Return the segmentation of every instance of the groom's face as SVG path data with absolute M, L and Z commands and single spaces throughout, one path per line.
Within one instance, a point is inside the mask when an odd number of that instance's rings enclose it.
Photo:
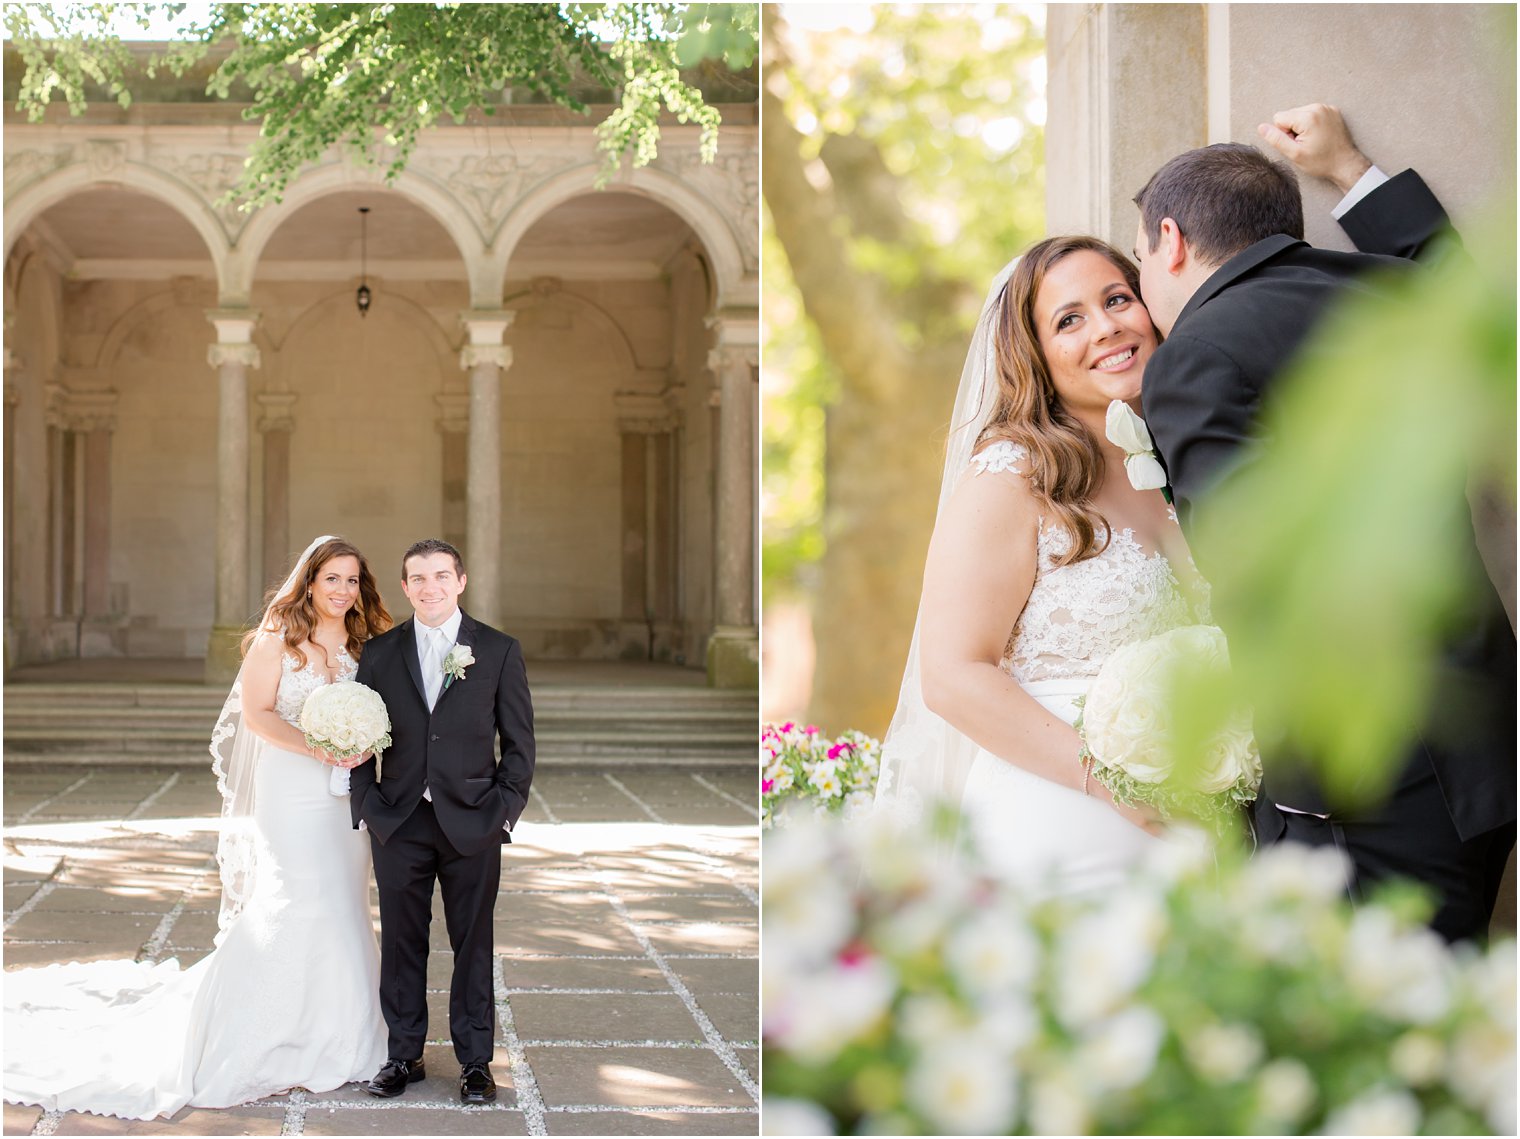
M 458 599 L 464 589 L 467 580 L 465 575 L 457 571 L 455 559 L 443 551 L 426 555 L 415 555 L 405 560 L 403 589 L 417 617 L 425 624 L 436 627 L 449 618 L 458 606 Z

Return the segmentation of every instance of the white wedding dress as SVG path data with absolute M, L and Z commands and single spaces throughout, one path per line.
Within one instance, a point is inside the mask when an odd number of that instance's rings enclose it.
M 1070 724 L 1078 717 L 1077 700 L 1114 649 L 1176 627 L 1209 622 L 1206 593 L 1200 579 L 1197 601 L 1191 599 L 1165 555 L 1141 548 L 1130 529 L 1116 530 L 1106 548 L 1097 556 L 1064 566 L 1055 564 L 1072 543 L 1065 528 L 1041 518 L 1037 543 L 1037 571 L 1031 594 L 1011 633 L 1000 666 L 1045 708 Z M 1080 894 L 1112 888 L 1158 840 L 1124 819 L 1107 802 L 1039 777 L 984 750 L 977 751 L 968 775 L 961 805 L 975 843 L 993 870 L 1036 898 Z M 1009 441 L 992 444 L 971 460 L 977 477 L 1000 472 L 1019 473 L 1027 452 Z
M 373 1075 L 385 1059 L 386 1031 L 378 1003 L 379 957 L 369 909 L 370 854 L 367 835 L 352 829 L 348 798 L 329 793 L 329 768 L 307 756 L 264 744 L 259 753 L 253 814 L 258 868 L 251 894 L 210 955 L 183 972 L 175 959 L 158 964 L 121 961 L 57 965 L 5 973 L 4 1099 L 54 1110 L 86 1111 L 135 1119 L 172 1115 L 187 1105 L 218 1108 L 236 1105 L 299 1086 L 318 1093 Z M 299 670 L 286 654 L 274 710 L 293 725 L 307 696 L 327 679 L 312 661 Z M 358 666 L 341 653 L 339 679 L 351 679 Z

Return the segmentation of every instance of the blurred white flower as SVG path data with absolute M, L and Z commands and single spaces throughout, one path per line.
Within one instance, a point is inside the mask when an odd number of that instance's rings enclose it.
M 1483 1114 L 1496 1134 L 1516 1134 L 1516 1053 L 1514 1033 L 1491 1021 L 1470 1025 L 1459 1030 L 1448 1058 L 1446 1077 L 1459 1097 Z
M 899 1038 L 912 1043 L 919 1050 L 930 1051 L 963 1036 L 969 1027 L 967 1018 L 954 1000 L 940 993 L 925 993 L 908 996 L 899 1006 L 896 1031 Z
M 1113 896 L 1097 909 L 1072 920 L 1058 935 L 1056 950 L 1056 1012 L 1063 1024 L 1073 1029 L 1089 1023 L 1121 1006 L 1149 973 L 1154 962 L 1155 948 L 1167 926 L 1163 903 L 1154 893 L 1140 888 Z
M 1184 1050 L 1192 1068 L 1208 1082 L 1219 1084 L 1232 1083 L 1244 1079 L 1262 1059 L 1265 1049 L 1259 1033 L 1248 1025 L 1234 1024 L 1208 1024 L 1186 1034 L 1183 1039 Z
M 764 873 L 762 877 L 762 892 L 766 905 L 792 891 L 811 889 L 817 879 L 834 875 L 839 853 L 832 840 L 832 831 L 820 821 L 805 819 L 783 831 L 767 832 L 763 845 Z
M 1416 1024 L 1430 1024 L 1442 1017 L 1451 1007 L 1454 996 L 1455 980 L 1452 956 L 1442 939 L 1426 927 L 1402 929 L 1391 912 L 1377 907 L 1359 907 L 1353 915 L 1342 957 L 1342 970 L 1350 991 L 1375 1009 L 1392 1018 Z
M 1010 1130 L 1017 1107 L 1017 1073 L 1009 1057 L 989 1042 L 970 1035 L 919 1055 L 909 1073 L 906 1086 L 908 1101 L 936 1128 L 947 1134 L 1005 1134 Z
M 828 961 L 850 940 L 855 924 L 854 902 L 849 888 L 836 877 L 820 874 L 806 886 L 784 891 L 766 892 L 763 921 L 767 950 L 794 967 Z
M 1262 1131 L 1285 1130 L 1299 1123 L 1313 1107 L 1317 1099 L 1317 1089 L 1313 1078 L 1306 1065 L 1295 1059 L 1285 1057 L 1271 1061 L 1262 1067 L 1256 1079 L 1256 1097 L 1259 1113 L 1265 1124 Z
M 874 957 L 799 976 L 777 993 L 767 995 L 766 1034 L 781 1046 L 805 1061 L 823 1063 L 831 1059 L 840 1049 L 875 1025 L 888 1010 L 896 990 L 897 978 L 890 966 Z
M 832 1136 L 836 1134 L 834 1121 L 827 1111 L 808 1101 L 786 1098 L 763 1098 L 761 1105 L 762 1134 L 780 1136 Z
M 1031 997 L 1024 993 L 1009 993 L 987 997 L 977 1002 L 978 1017 L 976 1031 L 1010 1053 L 1017 1053 L 1038 1037 L 1040 1026 L 1040 1015 Z
M 946 960 L 953 974 L 969 993 L 983 996 L 1006 991 L 1011 988 L 1026 989 L 1032 982 L 1039 967 L 1041 946 L 1021 916 L 1004 907 L 980 909 L 950 935 L 946 945 Z
M 1322 1133 L 1329 1135 L 1416 1135 L 1419 1131 L 1422 1113 L 1419 1103 L 1407 1090 L 1378 1089 L 1364 1095 L 1335 1111 L 1327 1119 Z
M 868 790 L 853 790 L 846 793 L 842 810 L 842 817 L 847 821 L 853 821 L 863 818 L 870 813 L 873 807 L 874 795 Z
M 1128 1008 L 1090 1028 L 1078 1047 L 1078 1069 L 1090 1080 L 1095 1090 L 1123 1089 L 1133 1087 L 1143 1081 L 1152 1071 L 1166 1032 L 1165 1024 L 1153 1009 L 1137 1005 Z
M 1091 1133 L 1092 1121 L 1089 1106 L 1093 1097 L 1083 1092 L 1079 1076 L 1061 1068 L 1043 1072 L 1032 1079 L 1027 1089 L 1029 1129 L 1032 1133 L 1042 1135 L 1085 1135 Z
M 1348 858 L 1334 847 L 1310 847 L 1296 843 L 1278 843 L 1262 851 L 1248 863 L 1238 881 L 1237 900 L 1242 907 L 1255 908 L 1281 901 L 1296 900 L 1325 901 L 1346 897 L 1351 868 Z
M 1445 1051 L 1440 1041 L 1429 1033 L 1418 1031 L 1411 1031 L 1403 1034 L 1394 1044 L 1390 1052 L 1390 1065 L 1395 1074 L 1413 1087 L 1423 1087 L 1433 1083 L 1440 1078 L 1444 1071 L 1446 1059 Z

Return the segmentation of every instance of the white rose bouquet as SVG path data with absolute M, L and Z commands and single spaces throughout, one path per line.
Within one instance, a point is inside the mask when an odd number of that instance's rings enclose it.
M 391 745 L 390 722 L 383 700 L 372 688 L 354 681 L 342 680 L 319 687 L 308 696 L 301 711 L 299 725 L 309 746 L 324 749 L 340 759 L 350 759 L 368 750 L 375 750 L 378 779 L 381 750 Z M 330 778 L 330 791 L 336 795 L 348 794 L 351 775 L 347 769 L 335 768 Z
M 1083 762 L 1092 764 L 1091 773 L 1124 805 L 1143 803 L 1156 808 L 1164 817 L 1195 816 L 1217 829 L 1237 824 L 1241 807 L 1254 800 L 1261 780 L 1261 762 L 1247 710 L 1233 711 L 1220 731 L 1208 740 L 1201 755 L 1185 757 L 1193 762 L 1179 763 L 1170 703 L 1178 675 L 1219 676 L 1229 669 L 1225 637 L 1218 627 L 1199 625 L 1176 628 L 1158 636 L 1120 647 L 1104 663 L 1086 695 L 1076 726 L 1084 741 Z

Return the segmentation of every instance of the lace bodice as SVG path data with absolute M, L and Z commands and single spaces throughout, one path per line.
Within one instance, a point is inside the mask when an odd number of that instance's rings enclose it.
M 314 690 L 328 682 L 325 670 L 317 664 L 317 659 L 309 651 L 307 665 L 298 668 L 297 658 L 287 650 L 281 657 L 281 676 L 277 691 L 274 710 L 286 722 L 298 727 L 299 716 L 306 700 Z M 356 675 L 358 665 L 343 647 L 338 650 L 338 680 L 351 680 Z
M 1206 593 L 1191 601 L 1168 560 L 1161 552 L 1146 553 L 1129 528 L 1115 531 L 1106 548 L 1097 556 L 1061 567 L 1056 560 L 1070 550 L 1072 539 L 1063 527 L 1040 518 L 1036 575 L 1031 594 L 1011 633 L 999 666 L 1019 682 L 1082 678 L 1095 675 L 1109 655 L 1122 645 L 1151 637 L 1175 627 L 1211 621 Z M 1018 472 L 1028 452 L 1012 442 L 999 441 L 971 459 L 977 473 Z

